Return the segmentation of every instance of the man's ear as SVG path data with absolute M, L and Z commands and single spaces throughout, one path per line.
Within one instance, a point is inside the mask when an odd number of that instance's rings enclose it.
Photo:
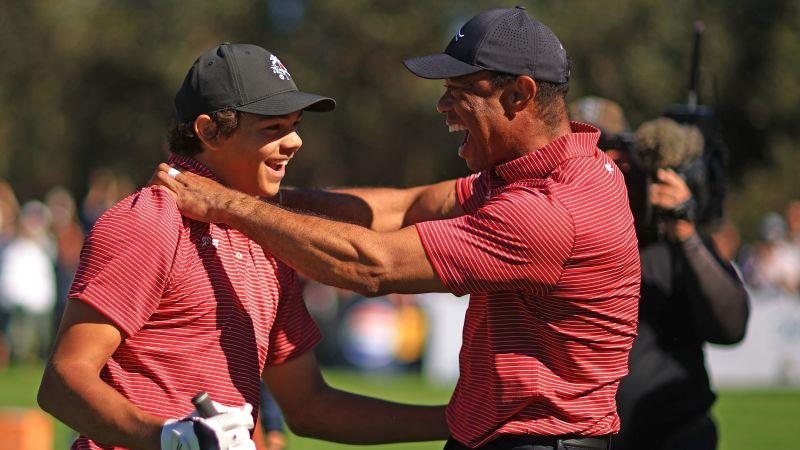
M 206 114 L 201 114 L 194 120 L 194 131 L 199 140 L 207 147 L 211 149 L 215 148 L 218 144 L 218 128 L 216 124 L 210 116 Z
M 519 76 L 514 80 L 506 85 L 503 100 L 504 106 L 508 114 L 512 115 L 525 109 L 533 102 L 538 88 L 535 80 L 528 76 Z

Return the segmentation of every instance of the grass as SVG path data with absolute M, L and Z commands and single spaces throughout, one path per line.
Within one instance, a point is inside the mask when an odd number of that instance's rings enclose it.
M 793 435 L 800 423 L 800 391 L 784 390 L 732 391 L 726 390 L 720 393 L 713 412 L 719 426 L 721 440 L 720 450 L 738 450 L 764 448 L 775 450 L 789 450 L 797 448 Z M 416 374 L 373 375 L 337 370 L 327 370 L 325 376 L 330 384 L 343 389 L 392 400 L 426 404 L 446 403 L 453 386 L 432 386 L 426 383 Z M 41 370 L 40 366 L 19 366 L 10 368 L 0 375 L 0 407 L 16 406 L 23 407 L 34 407 Z M 307 439 L 289 435 L 289 450 L 342 450 L 354 447 Z M 442 443 L 437 442 L 358 447 L 367 450 L 413 450 L 442 449 Z M 66 426 L 56 423 L 56 449 L 68 448 L 72 433 Z

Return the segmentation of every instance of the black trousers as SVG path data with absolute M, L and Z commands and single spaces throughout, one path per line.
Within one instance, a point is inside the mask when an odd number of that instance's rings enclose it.
M 525 435 L 521 436 L 515 436 L 509 435 L 500 437 L 475 449 L 471 449 L 457 441 L 451 437 L 445 444 L 444 450 L 610 450 L 610 437 L 606 436 L 590 437 L 591 438 L 569 437 L 529 436 Z
M 612 448 L 622 450 L 717 450 L 718 438 L 716 425 L 708 414 L 704 414 L 680 427 L 663 428 L 657 431 L 627 430 L 625 439 L 620 439 L 623 435 L 615 435 L 612 439 Z

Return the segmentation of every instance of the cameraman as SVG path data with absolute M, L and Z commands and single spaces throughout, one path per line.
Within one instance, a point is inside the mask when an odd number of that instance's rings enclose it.
M 700 135 L 699 152 L 679 151 L 642 158 L 642 152 L 659 150 L 655 148 L 639 148 L 629 139 L 612 139 L 624 131 L 619 125 L 625 123 L 619 106 L 607 100 L 593 98 L 577 103 L 573 109 L 573 120 L 585 121 L 601 128 L 609 145 L 605 149 L 625 175 L 633 212 L 636 218 L 642 269 L 642 281 L 638 333 L 629 357 L 629 375 L 622 380 L 616 397 L 622 430 L 612 440 L 614 449 L 716 449 L 718 432 L 709 412 L 715 399 L 704 363 L 703 346 L 705 342 L 728 345 L 738 343 L 744 336 L 748 314 L 748 296 L 740 279 L 731 264 L 719 257 L 708 237 L 698 234 L 695 222 L 695 199 L 685 180 L 678 172 L 703 151 L 702 137 L 696 128 L 679 125 L 666 118 L 642 126 L 633 141 L 649 141 L 652 147 L 666 144 L 685 133 Z M 643 158 L 655 162 L 652 167 L 642 167 Z M 648 125 L 650 132 L 648 136 L 640 136 Z M 671 166 L 663 163 L 671 160 Z

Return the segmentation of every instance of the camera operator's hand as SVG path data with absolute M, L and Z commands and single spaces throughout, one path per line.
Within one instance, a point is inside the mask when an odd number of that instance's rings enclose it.
M 671 169 L 658 169 L 657 173 L 658 183 L 651 184 L 649 194 L 651 204 L 661 209 L 675 212 L 675 211 L 688 206 L 692 200 L 692 195 L 686 183 L 681 176 Z M 692 236 L 695 232 L 695 228 L 693 223 L 688 217 L 683 217 L 669 222 L 668 232 L 672 238 L 683 241 Z

